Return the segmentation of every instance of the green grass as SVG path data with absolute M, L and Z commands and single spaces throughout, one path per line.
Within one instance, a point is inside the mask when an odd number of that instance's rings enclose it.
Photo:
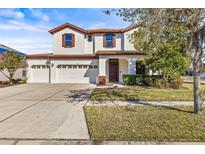
M 192 84 L 190 83 L 184 83 L 182 89 L 161 89 L 149 87 L 134 87 L 114 88 L 98 88 L 94 89 L 90 97 L 90 100 L 95 101 L 127 101 L 136 100 L 155 101 L 192 101 L 193 99 L 193 93 Z M 202 88 L 205 89 L 205 85 L 202 85 Z
M 205 112 L 200 115 L 196 115 L 192 113 L 192 107 L 164 107 L 160 106 L 156 107 L 150 106 L 107 106 L 101 107 L 87 106 L 84 108 L 86 115 L 86 117 L 90 134 L 92 139 L 97 141 L 110 140 L 116 140 L 139 141 L 194 141 L 205 141 Z
M 10 84 L 0 84 L 0 88 L 9 87 L 10 86 L 14 86 Z

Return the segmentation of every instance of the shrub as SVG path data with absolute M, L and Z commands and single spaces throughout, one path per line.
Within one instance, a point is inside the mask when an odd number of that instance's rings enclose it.
M 183 80 L 179 78 L 169 79 L 163 79 L 163 76 L 161 75 L 132 75 L 127 74 L 123 75 L 123 80 L 124 84 L 128 85 L 132 85 L 147 86 L 151 86 L 159 88 L 169 88 L 178 89 L 182 87 L 183 81 Z
M 124 84 L 129 85 L 136 85 L 136 75 L 129 75 L 125 74 L 127 75 L 123 75 L 123 80 Z
M 26 83 L 26 80 L 22 80 L 18 81 L 18 84 L 22 84 Z
M 154 87 L 161 88 L 167 88 L 168 86 L 168 81 L 164 79 L 155 79 L 152 86 Z
M 153 87 L 162 88 L 170 88 L 177 89 L 181 88 L 183 84 L 183 80 L 178 78 L 176 79 L 166 79 L 168 80 L 164 79 L 155 79 L 155 81 L 153 83 Z
M 149 75 L 130 75 L 126 74 L 124 75 L 123 76 L 123 80 L 124 84 L 129 85 L 135 85 L 144 86 L 142 85 L 147 86 L 153 86 L 154 81 L 157 79 L 161 79 L 163 77 L 160 75 L 151 75 L 153 76 Z
M 22 79 L 12 79 L 12 83 L 14 84 L 18 84 L 21 80 Z
M 174 89 L 178 89 L 182 87 L 183 83 L 183 79 L 178 78 L 176 79 L 170 79 L 169 82 L 169 87 Z

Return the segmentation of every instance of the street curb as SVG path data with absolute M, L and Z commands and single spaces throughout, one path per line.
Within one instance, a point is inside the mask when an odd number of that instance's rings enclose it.
M 205 142 L 171 142 L 147 141 L 102 141 L 79 139 L 0 139 L 0 146 L 3 142 L 4 143 L 8 145 L 12 143 L 12 145 L 16 145 L 20 144 L 25 145 L 31 144 L 29 145 L 205 145 Z M 13 142 L 8 142 L 8 141 L 12 141 Z

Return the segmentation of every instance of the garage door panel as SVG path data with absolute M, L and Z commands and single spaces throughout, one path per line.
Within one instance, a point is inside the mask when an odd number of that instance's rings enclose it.
M 49 69 L 32 69 L 31 74 L 31 82 L 34 83 L 48 83 L 49 81 Z
M 98 70 L 96 69 L 87 69 L 74 68 L 70 69 L 57 69 L 56 74 L 57 83 L 94 83 L 96 82 L 96 78 L 98 73 L 97 74 Z

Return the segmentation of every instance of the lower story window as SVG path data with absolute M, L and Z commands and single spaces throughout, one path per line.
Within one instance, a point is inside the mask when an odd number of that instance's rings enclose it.
M 68 65 L 68 68 L 72 68 L 72 65 Z
M 77 68 L 77 65 L 73 65 L 73 68 Z
M 26 70 L 22 70 L 22 77 L 26 77 Z
M 66 68 L 66 65 L 63 65 L 63 68 Z
M 83 65 L 83 68 L 87 68 L 89 66 L 87 65 Z
M 78 68 L 82 68 L 82 65 L 78 65 Z
M 34 69 L 42 69 L 49 68 L 49 66 L 45 65 L 32 65 L 31 68 Z
M 81 64 L 83 65 L 77 65 L 73 64 L 67 65 L 63 64 L 61 65 L 57 65 L 58 70 L 59 69 L 63 69 L 61 68 L 66 69 L 88 69 L 86 68 L 93 69 L 97 69 L 98 67 L 98 65 L 85 65 Z

